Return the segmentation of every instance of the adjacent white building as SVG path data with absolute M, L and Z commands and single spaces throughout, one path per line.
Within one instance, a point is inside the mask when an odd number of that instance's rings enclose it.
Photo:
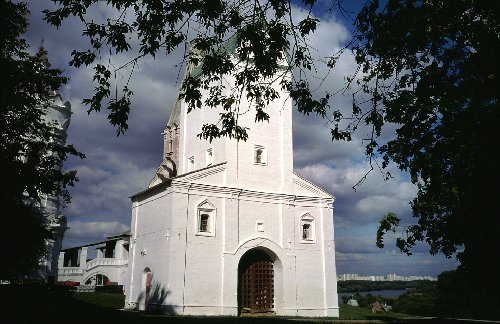
M 40 259 L 37 267 L 34 272 L 30 274 L 30 277 L 52 284 L 57 278 L 57 269 L 59 252 L 62 246 L 62 242 L 67 226 L 67 218 L 62 212 L 62 207 L 59 198 L 52 195 L 42 195 L 40 203 L 29 201 L 39 207 L 44 216 L 44 221 L 46 228 L 50 231 L 51 237 L 45 240 L 45 253 Z M 47 102 L 46 113 L 43 118 L 47 124 L 53 124 L 56 128 L 55 130 L 59 136 L 58 140 L 60 145 L 65 145 L 67 137 L 67 130 L 71 121 L 71 105 L 68 101 L 64 101 L 58 91 L 49 90 L 49 101 Z M 46 66 L 50 68 L 50 64 L 42 46 L 40 46 L 38 54 Z M 62 168 L 62 165 L 58 165 L 57 168 Z
M 256 124 L 252 112 L 239 115 L 239 123 L 250 128 L 246 142 L 220 138 L 211 142 L 200 140 L 197 136 L 204 124 L 217 122 L 220 111 L 216 109 L 197 109 L 188 114 L 185 102 L 177 100 L 163 134 L 165 143 L 162 162 L 148 188 L 132 196 L 132 217 L 128 279 L 125 285 L 126 309 L 159 309 L 168 313 L 198 315 L 235 315 L 248 312 L 266 312 L 290 316 L 338 316 L 333 217 L 333 197 L 322 189 L 293 172 L 292 117 L 292 104 L 285 92 L 269 105 L 267 111 L 271 121 Z M 240 112 L 248 108 L 248 103 L 242 102 Z M 186 73 L 194 73 L 191 66 Z
M 82 286 L 89 286 L 122 285 L 126 279 L 126 275 L 129 253 L 129 240 L 130 234 L 127 232 L 121 234 L 108 237 L 105 241 L 97 242 L 69 248 L 61 250 L 58 261 L 58 277 L 57 279 L 59 283 L 70 282 Z M 88 247 L 95 248 L 96 252 L 95 258 L 89 258 Z

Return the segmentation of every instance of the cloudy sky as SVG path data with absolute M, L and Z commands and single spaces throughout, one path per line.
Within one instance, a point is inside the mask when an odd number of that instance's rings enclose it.
M 105 112 L 88 115 L 81 99 L 90 97 L 92 89 L 92 69 L 76 69 L 68 66 L 71 51 L 88 49 L 88 40 L 82 36 L 82 25 L 76 20 L 67 20 L 58 30 L 43 21 L 41 11 L 54 6 L 49 0 L 29 1 L 31 13 L 29 30 L 25 36 L 35 51 L 43 38 L 52 67 L 62 68 L 71 81 L 60 90 L 64 100 L 71 102 L 73 114 L 67 140 L 87 156 L 84 160 L 70 158 L 64 167 L 69 170 L 77 169 L 80 180 L 72 190 L 72 202 L 64 211 L 69 221 L 69 229 L 66 233 L 63 245 L 69 247 L 102 239 L 106 236 L 129 230 L 131 213 L 129 196 L 145 189 L 162 159 L 162 132 L 179 89 L 183 48 L 167 56 L 143 60 L 135 71 L 130 86 L 134 92 L 128 130 L 124 135 L 117 137 L 114 128 L 108 123 Z M 379 172 L 372 172 L 362 186 L 355 191 L 351 189 L 369 169 L 360 139 L 366 136 L 367 132 L 360 131 L 352 142 L 331 142 L 329 129 L 323 120 L 294 113 L 293 131 L 294 141 L 294 170 L 336 196 L 334 216 L 335 227 L 337 272 L 367 275 L 384 275 L 394 272 L 401 275 L 433 275 L 455 268 L 458 263 L 453 259 L 447 259 L 441 255 L 431 257 L 425 244 L 416 247 L 411 257 L 401 254 L 390 239 L 386 239 L 386 247 L 380 250 L 374 245 L 378 220 L 389 211 L 397 213 L 406 222 L 413 221 L 408 203 L 417 192 L 405 174 L 392 167 L 393 180 L 385 181 Z M 323 16 L 321 25 L 309 40 L 319 58 L 340 48 L 350 37 L 350 26 L 345 18 L 330 13 Z M 355 66 L 352 58 L 346 54 L 319 90 L 340 89 L 346 76 L 353 72 Z M 91 11 L 92 18 L 99 21 L 116 14 L 101 4 Z M 336 97 L 331 105 L 335 107 L 349 106 L 347 97 Z M 117 75 L 118 82 L 124 82 L 129 74 Z M 127 57 L 120 57 L 114 64 L 126 61 Z M 388 129 L 383 136 L 390 137 L 393 130 Z M 302 16 L 303 12 L 296 10 L 295 15 Z

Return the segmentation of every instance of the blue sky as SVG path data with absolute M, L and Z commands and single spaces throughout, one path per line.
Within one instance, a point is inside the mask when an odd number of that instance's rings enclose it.
M 67 142 L 73 144 L 88 157 L 83 160 L 70 158 L 64 166 L 68 169 L 77 169 L 80 180 L 71 191 L 73 199 L 64 211 L 70 223 L 63 245 L 69 247 L 97 240 L 130 229 L 130 203 L 129 196 L 146 188 L 161 160 L 162 148 L 162 133 L 180 86 L 179 76 L 183 70 L 181 64 L 183 51 L 179 50 L 166 57 L 142 60 L 135 72 L 130 85 L 134 93 L 128 131 L 123 136 L 117 137 L 114 129 L 108 124 L 106 112 L 87 114 L 81 100 L 90 96 L 92 89 L 92 70 L 83 68 L 78 70 L 68 66 L 71 50 L 85 50 L 89 42 L 81 35 L 82 25 L 76 20 L 66 21 L 59 30 L 47 25 L 42 19 L 41 10 L 52 6 L 52 1 L 29 1 L 32 13 L 26 38 L 35 50 L 43 37 L 52 67 L 64 69 L 64 74 L 72 79 L 60 89 L 63 99 L 71 102 L 73 113 Z M 331 142 L 330 131 L 324 120 L 314 117 L 305 117 L 294 111 L 294 167 L 296 172 L 319 185 L 335 196 L 334 213 L 336 245 L 337 272 L 381 275 L 394 272 L 401 275 L 433 275 L 455 268 L 458 263 L 453 259 L 447 259 L 441 255 L 430 256 L 424 243 L 416 247 L 411 258 L 399 252 L 389 236 L 384 249 L 375 248 L 375 237 L 378 220 L 389 211 L 397 213 L 405 223 L 413 222 L 408 202 L 415 196 L 416 188 L 408 181 L 408 176 L 392 165 L 390 170 L 394 178 L 386 182 L 378 171 L 372 172 L 364 184 L 355 191 L 351 188 L 368 170 L 360 139 L 368 133 L 361 128 L 352 142 Z M 309 41 L 318 57 L 323 57 L 339 49 L 350 37 L 349 21 L 323 10 L 322 23 Z M 342 87 L 345 77 L 355 70 L 353 58 L 346 54 L 332 72 L 325 76 L 327 81 L 319 87 L 319 91 L 330 91 Z M 113 15 L 104 5 L 99 5 L 90 12 L 94 19 L 101 20 Z M 350 93 L 343 97 L 335 97 L 331 103 L 333 107 L 349 107 Z M 345 2 L 350 10 L 356 10 L 363 1 Z M 389 139 L 395 128 L 388 127 L 381 137 Z M 115 64 L 126 61 L 132 55 L 120 57 Z M 122 82 L 128 75 L 118 75 L 118 82 Z M 323 71 L 319 65 L 315 73 L 320 76 Z M 296 16 L 304 16 L 305 12 L 296 10 Z M 326 9 L 326 2 L 321 3 Z

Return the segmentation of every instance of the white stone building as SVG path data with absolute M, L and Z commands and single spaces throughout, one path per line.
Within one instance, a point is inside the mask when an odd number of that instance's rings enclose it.
M 39 206 L 45 216 L 44 221 L 51 234 L 51 238 L 45 240 L 45 254 L 39 261 L 38 267 L 32 277 L 38 278 L 49 283 L 53 283 L 57 277 L 57 268 L 59 252 L 62 246 L 64 234 L 67 229 L 67 220 L 63 213 L 59 199 L 51 195 L 43 195 Z M 62 98 L 58 92 L 54 91 L 50 95 L 50 100 L 45 119 L 48 123 L 54 123 L 57 127 L 60 136 L 61 145 L 64 145 L 67 137 L 67 131 L 71 118 L 71 106 L 68 101 L 63 102 Z
M 51 284 L 57 279 L 57 269 L 59 252 L 62 246 L 64 234 L 67 229 L 67 220 L 62 211 L 62 207 L 58 197 L 51 195 L 43 195 L 39 204 L 32 202 L 38 206 L 44 215 L 44 223 L 51 234 L 51 238 L 45 240 L 45 254 L 40 258 L 37 269 L 29 276 Z M 59 145 L 65 145 L 67 137 L 67 130 L 71 121 L 71 105 L 69 101 L 64 101 L 58 91 L 49 91 L 49 100 L 44 120 L 48 124 L 54 124 L 59 137 Z M 50 64 L 41 44 L 38 54 L 46 66 L 50 68 Z M 62 168 L 61 164 L 56 168 Z
M 105 241 L 91 243 L 61 250 L 58 261 L 58 276 L 57 281 L 61 283 L 69 281 L 84 286 L 122 285 L 126 278 L 126 274 L 128 261 L 129 239 L 130 235 L 128 232 L 117 235 L 108 237 Z M 96 258 L 88 258 L 88 247 L 92 247 L 96 249 Z
M 255 124 L 252 113 L 240 114 L 238 123 L 250 128 L 248 140 L 244 142 L 222 138 L 209 142 L 196 137 L 204 124 L 217 122 L 220 111 L 213 109 L 197 109 L 188 114 L 185 102 L 177 99 L 164 133 L 164 159 L 147 189 L 132 196 L 131 244 L 126 287 L 126 309 L 159 309 L 167 313 L 201 315 L 236 315 L 247 312 L 266 312 L 290 316 L 338 316 L 338 311 L 333 220 L 333 197 L 322 189 L 293 172 L 292 117 L 292 106 L 287 94 L 283 94 L 268 106 L 269 122 Z M 186 73 L 197 73 L 189 66 Z

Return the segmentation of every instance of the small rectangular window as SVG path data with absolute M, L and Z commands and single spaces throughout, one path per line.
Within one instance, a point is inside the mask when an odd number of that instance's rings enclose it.
M 257 231 L 260 232 L 264 232 L 264 227 L 263 222 L 257 222 Z
M 199 232 L 209 232 L 209 221 L 210 215 L 208 214 L 202 214 L 200 215 L 199 228 Z
M 193 156 L 188 159 L 188 172 L 193 171 L 194 171 L 195 167 L 195 160 L 194 156 Z
M 215 211 L 210 204 L 204 204 L 203 208 L 198 208 L 196 224 L 196 235 L 207 236 L 215 236 Z
M 267 152 L 266 147 L 265 147 L 261 145 L 254 145 L 254 164 L 265 165 L 267 165 Z
M 213 148 L 208 148 L 206 152 L 206 166 L 209 166 L 213 164 L 214 153 Z
M 316 238 L 315 235 L 315 223 L 314 219 L 311 215 L 307 214 L 303 216 L 302 215 L 300 225 L 301 235 L 301 239 L 302 243 L 315 243 Z
M 310 240 L 311 238 L 311 225 L 309 224 L 303 224 L 302 227 L 302 236 L 303 240 Z

